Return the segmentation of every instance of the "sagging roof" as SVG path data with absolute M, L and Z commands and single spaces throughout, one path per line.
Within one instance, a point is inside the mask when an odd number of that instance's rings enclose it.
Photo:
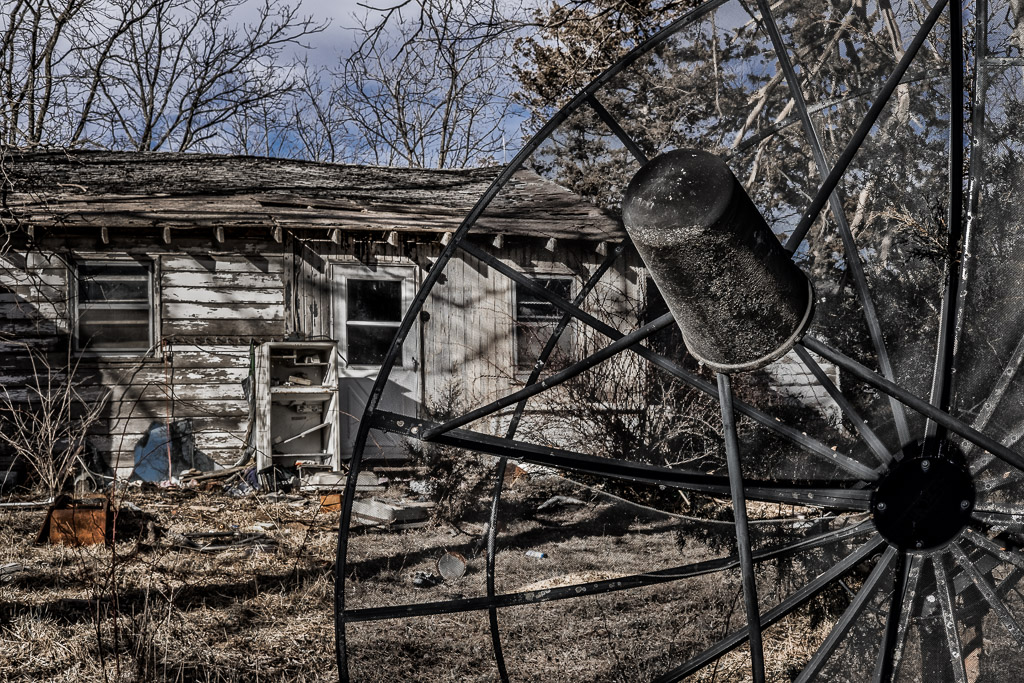
M 502 169 L 496 167 L 472 169 L 440 170 L 334 164 L 270 158 L 203 154 L 63 151 L 55 152 L 14 153 L 4 159 L 4 211 L 33 226 L 60 230 L 164 228 L 183 229 L 223 227 L 364 230 L 450 232 L 457 228 Z M 618 218 L 530 170 L 519 170 L 495 198 L 473 228 L 478 232 L 591 240 L 615 239 L 624 234 Z

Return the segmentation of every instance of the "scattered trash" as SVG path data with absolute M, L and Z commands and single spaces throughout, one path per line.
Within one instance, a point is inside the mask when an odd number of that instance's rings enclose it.
M 387 480 L 380 477 L 375 472 L 366 471 L 358 472 L 356 486 L 356 491 L 383 491 L 386 487 L 385 485 Z
M 328 427 L 333 423 L 329 422 L 325 422 L 304 430 L 294 435 L 287 438 L 280 436 L 275 437 L 272 442 L 275 445 L 282 445 L 290 443 L 315 432 Z
M 327 512 L 337 512 L 341 510 L 342 504 L 342 494 L 336 493 L 331 494 L 324 494 L 320 495 L 320 510 Z
M 44 500 L 24 502 L 6 502 L 0 503 L 0 509 L 31 509 L 44 508 L 49 506 L 54 502 L 55 498 L 49 498 Z
M 229 477 L 237 473 L 241 473 L 248 469 L 249 465 L 242 465 L 209 472 L 203 472 L 199 470 L 190 470 L 179 475 L 179 479 L 183 481 L 196 481 L 194 482 L 213 480 Z
M 261 470 L 257 474 L 258 488 L 265 491 L 276 491 L 289 492 L 298 488 L 301 482 L 299 477 L 295 475 L 294 471 L 275 466 L 271 466 Z
M 258 548 L 260 552 L 275 552 L 277 543 L 264 533 L 259 532 L 247 533 L 236 531 L 226 532 L 207 532 L 183 534 L 170 534 L 166 537 L 172 546 L 182 549 L 194 550 L 198 552 L 214 552 L 230 550 Z
M 296 494 L 288 494 L 278 491 L 271 491 L 264 495 L 264 499 L 268 502 L 276 503 L 285 502 L 306 500 L 303 496 Z
M 422 503 L 418 502 L 388 503 L 372 499 L 368 501 L 353 501 L 352 516 L 357 520 L 369 524 L 387 524 L 399 528 L 415 528 L 410 525 L 421 521 L 425 524 L 429 509 L 433 507 L 434 503 L 426 502 Z
M 427 480 L 413 480 L 409 482 L 409 489 L 419 495 L 429 495 L 433 493 L 435 486 L 434 482 Z
M 465 575 L 467 568 L 467 561 L 461 554 L 449 551 L 440 557 L 436 563 L 437 570 L 441 577 L 446 581 L 452 581 L 460 578 Z
M 378 466 L 373 468 L 373 471 L 380 476 L 392 481 L 407 481 L 411 479 L 422 478 L 427 471 L 425 467 L 417 466 Z
M 269 530 L 273 529 L 277 527 L 276 523 L 272 521 L 261 521 L 253 524 L 254 527 L 263 530 Z
M 143 512 L 142 508 L 135 504 L 130 501 L 122 501 L 121 506 L 123 509 L 127 509 L 129 511 L 139 513 Z
M 561 507 L 571 505 L 586 505 L 586 502 L 579 499 L 567 496 L 557 495 L 550 498 L 537 507 L 537 511 L 549 508 Z
M 441 580 L 441 578 L 432 573 L 421 571 L 416 571 L 411 576 L 413 586 L 417 588 L 426 588 L 436 586 Z
M 539 559 L 543 559 L 548 557 L 546 553 L 538 551 L 533 550 L 529 550 L 524 553 L 528 557 Z
M 306 491 L 328 490 L 334 492 L 342 491 L 347 484 L 348 474 L 344 472 L 332 471 L 328 467 L 317 465 L 303 467 L 300 475 L 301 485 L 301 490 Z M 387 479 L 380 477 L 371 471 L 359 472 L 357 477 L 356 492 L 378 493 L 386 490 Z
M 255 489 L 246 481 L 244 479 L 232 484 L 226 485 L 224 488 L 224 493 L 235 498 L 240 498 L 255 493 Z
M 48 510 L 44 522 L 36 539 L 37 545 L 45 542 L 73 546 L 93 545 L 102 543 L 109 544 L 112 532 L 112 518 L 109 499 L 105 497 L 96 499 L 74 500 L 63 494 L 57 498 Z
M 73 490 L 76 497 L 82 497 L 89 494 L 97 492 L 100 488 L 96 478 L 89 471 L 83 471 L 76 476 L 73 482 Z
M 472 553 L 474 557 L 484 550 L 486 548 L 490 529 L 490 523 L 488 522 L 483 525 L 478 537 L 475 541 L 472 549 Z M 507 523 L 503 520 L 499 519 L 496 527 L 498 533 L 505 531 L 507 528 Z
M 7 582 L 13 580 L 15 574 L 19 573 L 26 570 L 25 566 L 18 563 L 7 563 L 9 564 L 0 565 L 0 582 Z
M 152 482 L 159 482 L 164 486 L 177 486 L 181 481 L 172 474 L 178 472 L 196 470 L 210 471 L 216 469 L 216 463 L 206 455 L 195 449 L 192 420 L 186 419 L 170 423 L 154 421 L 134 448 L 134 458 L 133 479 Z
M 518 465 L 513 463 L 508 463 L 506 467 L 504 478 L 506 484 L 513 486 L 520 481 L 527 481 L 531 478 L 528 472 Z

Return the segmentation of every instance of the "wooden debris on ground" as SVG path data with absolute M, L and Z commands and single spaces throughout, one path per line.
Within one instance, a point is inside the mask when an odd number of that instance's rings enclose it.
M 353 501 L 352 515 L 355 520 L 371 525 L 386 525 L 393 529 L 408 529 L 426 525 L 429 511 L 434 506 L 434 502 L 392 501 L 386 502 L 373 499 L 362 501 Z
M 0 583 L 6 582 L 12 580 L 15 575 L 26 570 L 25 566 L 19 563 L 8 563 L 6 564 L 0 565 Z
M 334 492 L 342 492 L 347 484 L 347 473 L 334 471 L 314 471 L 302 477 L 302 483 L 301 490 L 306 491 L 328 490 Z M 378 493 L 386 490 L 387 479 L 382 478 L 372 471 L 366 471 L 358 473 L 356 488 L 356 492 Z
M 549 498 L 538 506 L 537 510 L 553 509 L 573 505 L 586 505 L 586 502 L 577 498 L 561 495 L 557 495 Z
M 244 549 L 253 551 L 270 552 L 277 552 L 277 542 L 262 532 L 247 533 L 235 531 L 230 532 L 206 532 L 168 535 L 168 540 L 171 546 L 180 549 L 190 550 L 202 553 Z
M 342 503 L 343 495 L 339 493 L 331 493 L 329 494 L 322 494 L 319 496 L 320 500 L 320 510 L 327 512 L 339 512 L 342 507 Z
M 252 465 L 247 464 L 228 468 L 211 472 L 204 472 L 196 471 L 196 473 L 191 472 L 184 474 L 181 478 L 182 482 L 193 481 L 204 481 L 224 478 L 244 471 Z

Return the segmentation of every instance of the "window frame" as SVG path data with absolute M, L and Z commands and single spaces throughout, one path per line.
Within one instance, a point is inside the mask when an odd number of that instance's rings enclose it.
M 340 275 L 334 277 L 335 287 L 333 295 L 338 297 L 337 305 L 332 307 L 332 315 L 343 319 L 333 321 L 332 325 L 338 337 L 338 347 L 345 368 L 360 372 L 375 372 L 382 366 L 378 364 L 357 364 L 349 362 L 350 354 L 349 325 L 360 327 L 387 327 L 397 331 L 409 310 L 417 287 L 415 267 L 402 265 L 382 266 L 364 269 L 346 262 L 340 262 L 335 266 L 342 268 Z M 353 281 L 379 281 L 398 282 L 400 295 L 400 316 L 397 321 L 349 321 L 349 307 L 348 303 L 349 283 Z M 418 367 L 417 353 L 418 345 L 417 339 L 412 339 L 414 333 L 407 337 L 402 346 L 402 352 L 397 359 L 393 368 L 404 371 L 415 371 Z
M 527 302 L 532 303 L 540 303 L 553 308 L 554 313 L 551 318 L 521 321 L 519 310 L 521 286 L 513 281 L 512 294 L 512 327 L 513 365 L 516 375 L 530 375 L 535 365 L 535 359 L 525 364 L 520 360 L 520 331 L 530 325 L 535 329 L 548 326 L 555 327 L 563 316 L 562 310 L 536 296 Z M 567 300 L 571 302 L 576 295 L 577 287 L 577 277 L 563 272 L 540 272 L 527 274 L 529 278 L 537 284 L 546 288 L 546 282 L 556 280 L 568 282 L 568 293 Z M 571 318 L 569 323 L 559 340 L 559 346 L 570 354 L 578 347 L 575 335 L 575 321 Z M 550 333 L 544 337 L 543 344 L 550 337 Z
M 156 283 L 158 279 L 156 260 L 119 256 L 81 255 L 73 260 L 70 279 L 69 277 L 72 326 L 71 332 L 75 352 L 82 355 L 113 357 L 118 356 L 138 356 L 152 350 L 159 336 L 157 328 L 157 311 L 159 298 L 156 291 Z M 146 346 L 115 348 L 96 348 L 83 344 L 83 337 L 80 331 L 82 311 L 91 308 L 98 310 L 146 310 L 148 333 Z M 81 300 L 81 268 L 86 267 L 118 266 L 119 265 L 134 266 L 143 269 L 145 280 L 146 302 L 108 304 L 86 303 Z

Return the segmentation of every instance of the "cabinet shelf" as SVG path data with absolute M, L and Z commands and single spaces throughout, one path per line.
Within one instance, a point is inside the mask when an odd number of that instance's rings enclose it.
M 260 346 L 256 366 L 256 419 L 255 432 L 257 467 L 261 471 L 275 464 L 281 467 L 292 467 L 298 461 L 314 461 L 340 470 L 341 443 L 340 439 L 337 352 L 336 343 L 331 341 L 309 342 L 268 342 Z M 276 445 L 286 440 L 296 452 L 276 452 Z M 313 384 L 281 384 L 294 377 L 303 377 Z
M 329 367 L 331 364 L 327 362 L 302 362 L 294 360 L 291 356 L 284 357 L 274 357 L 270 360 L 281 367 L 293 368 L 316 367 Z
M 299 398 L 307 400 L 328 400 L 336 393 L 333 388 L 324 386 L 275 386 L 270 388 L 273 399 L 278 400 L 284 398 Z

